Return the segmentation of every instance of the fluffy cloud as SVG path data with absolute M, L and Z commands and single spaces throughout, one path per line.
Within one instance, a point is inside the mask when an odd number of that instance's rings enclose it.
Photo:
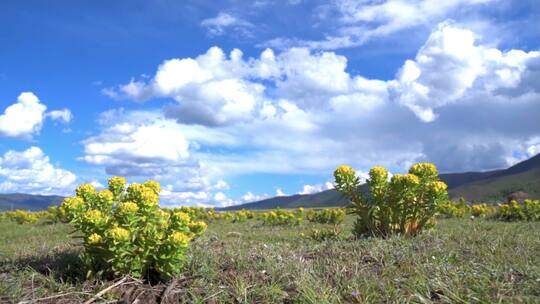
M 197 131 L 197 127 L 184 126 L 159 114 L 148 112 L 126 112 L 121 110 L 105 112 L 101 115 L 100 122 L 104 128 L 100 134 L 90 137 L 83 141 L 85 155 L 80 159 L 88 163 L 104 167 L 106 174 L 127 176 L 133 182 L 149 179 L 159 180 L 163 186 L 162 198 L 161 203 L 166 206 L 191 205 L 217 205 L 227 204 L 226 200 L 214 195 L 229 189 L 228 183 L 214 174 L 212 168 L 207 169 L 205 165 L 191 156 L 191 145 L 195 150 L 198 144 L 196 140 L 201 139 L 202 135 Z
M 333 183 L 329 182 L 327 182 L 323 184 L 309 185 L 305 185 L 303 186 L 303 190 L 298 193 L 299 194 L 303 194 L 303 195 L 307 194 L 311 194 L 321 192 L 327 190 L 333 189 L 334 187 Z
M 252 119 L 257 108 L 262 99 L 263 85 L 242 78 L 249 72 L 242 58 L 242 53 L 236 49 L 232 51 L 228 59 L 220 48 L 212 47 L 206 53 L 194 59 L 190 58 L 167 60 L 160 65 L 154 79 L 148 84 L 132 80 L 129 84 L 121 86 L 117 91 L 109 89 L 104 93 L 117 98 L 129 98 L 137 100 L 143 100 L 155 97 L 170 97 L 176 100 L 179 104 L 171 105 L 166 109 L 167 117 L 173 117 L 184 123 L 210 125 L 223 125 Z
M 251 36 L 250 28 L 253 28 L 253 24 L 242 19 L 225 12 L 220 12 L 216 17 L 204 19 L 200 25 L 208 30 L 209 34 L 212 35 L 219 36 L 225 34 L 227 30 L 231 30 L 232 32 L 240 34 L 244 36 Z
M 217 180 L 239 175 L 262 173 L 291 174 L 330 174 L 339 164 L 348 164 L 365 173 L 373 165 L 384 165 L 394 172 L 402 172 L 416 161 L 434 161 L 442 171 L 483 170 L 505 167 L 537 152 L 540 130 L 536 120 L 540 114 L 538 76 L 540 68 L 539 52 L 515 50 L 502 51 L 486 45 L 471 31 L 451 22 L 444 22 L 435 29 L 413 59 L 406 61 L 392 80 L 377 80 L 350 73 L 346 57 L 330 52 L 314 52 L 304 48 L 293 48 L 277 54 L 267 49 L 256 58 L 244 58 L 240 50 L 233 50 L 227 57 L 221 49 L 215 47 L 195 58 L 170 59 L 164 62 L 149 81 L 133 81 L 112 91 L 116 97 L 141 101 L 157 97 L 168 97 L 176 101 L 160 113 L 123 113 L 124 120 L 112 125 L 164 124 L 178 135 L 188 148 L 185 159 L 155 161 L 155 171 L 145 169 L 154 165 L 138 161 L 141 156 L 114 156 L 119 160 L 133 159 L 126 167 L 171 181 L 172 191 L 198 202 L 228 204 L 262 198 L 252 193 L 238 199 L 228 198 L 226 190 L 213 188 Z M 228 81 L 231 92 L 243 92 L 247 94 L 215 93 L 214 84 Z M 325 184 L 307 186 L 302 192 L 308 193 L 325 189 Z M 108 141 L 98 136 L 84 144 Z M 103 134 L 118 132 L 108 125 Z M 105 168 L 114 168 L 114 162 L 109 161 Z M 87 149 L 89 160 L 96 155 Z M 117 137 L 132 138 L 123 133 Z
M 374 38 L 387 36 L 400 31 L 422 25 L 430 25 L 446 19 L 462 9 L 468 9 L 492 2 L 497 0 L 449 0 L 445 1 L 431 0 L 410 0 L 406 1 L 398 0 L 371 1 L 365 0 L 359 1 L 355 0 L 336 0 L 329 4 L 322 5 L 316 11 L 322 22 L 326 21 L 331 24 L 331 34 L 326 34 L 323 40 L 306 40 L 282 37 L 276 38 L 262 44 L 267 47 L 286 48 L 297 46 L 328 50 L 355 47 L 361 45 Z M 336 27 L 336 18 L 338 22 Z
M 17 102 L 11 105 L 5 109 L 4 113 L 0 115 L 0 136 L 19 138 L 23 138 L 27 139 L 40 132 L 45 118 L 50 117 L 54 120 L 59 119 L 68 122 L 71 120 L 71 112 L 67 109 L 45 113 L 47 107 L 41 103 L 37 96 L 30 92 L 23 92 L 18 97 Z
M 15 192 L 45 194 L 64 194 L 72 191 L 76 178 L 75 174 L 69 171 L 54 166 L 40 148 L 36 147 L 32 147 L 22 152 L 11 150 L 7 151 L 0 159 L 0 192 Z
M 4 114 L 0 115 L 0 135 L 11 137 L 30 137 L 31 135 L 39 132 L 43 122 L 43 117 L 46 110 L 46 106 L 40 103 L 38 98 L 32 92 L 24 92 L 19 95 L 17 102 L 5 109 Z
M 85 153 L 83 160 L 89 163 L 104 166 L 108 174 L 132 176 L 154 176 L 167 174 L 169 170 L 179 167 L 187 166 L 187 160 L 189 156 L 189 145 L 179 127 L 173 122 L 162 119 L 149 122 L 127 122 L 117 123 L 106 127 L 101 134 L 89 138 L 84 141 Z
M 195 58 L 172 59 L 164 61 L 159 67 L 153 79 L 148 83 L 134 80 L 115 89 L 107 89 L 104 93 L 114 98 L 124 98 L 140 101 L 158 97 L 171 97 L 178 102 L 165 107 L 165 115 L 185 124 L 197 124 L 209 126 L 221 126 L 244 122 L 250 122 L 258 118 L 264 119 L 270 116 L 278 116 L 291 111 L 293 106 L 302 109 L 321 108 L 332 102 L 337 108 L 345 104 L 368 108 L 378 105 L 386 94 L 386 85 L 383 81 L 371 80 L 360 77 L 351 77 L 346 71 L 347 59 L 332 52 L 314 53 L 304 48 L 293 48 L 276 56 L 273 51 L 268 49 L 262 52 L 259 58 L 243 59 L 241 50 L 234 49 L 227 58 L 220 48 L 212 47 L 206 53 Z
M 444 106 L 450 103 L 461 101 L 468 90 L 484 90 L 491 91 L 495 94 L 501 94 L 505 91 L 512 90 L 519 94 L 523 94 L 530 90 L 528 80 L 523 81 L 529 74 L 534 74 L 528 66 L 533 64 L 540 59 L 540 53 L 535 51 L 527 52 L 512 50 L 506 52 L 476 44 L 474 33 L 469 30 L 454 26 L 450 23 L 441 23 L 419 51 L 415 60 L 407 60 L 398 74 L 397 80 L 392 82 L 391 88 L 398 101 L 409 108 L 423 121 L 430 122 L 437 118 L 432 109 Z

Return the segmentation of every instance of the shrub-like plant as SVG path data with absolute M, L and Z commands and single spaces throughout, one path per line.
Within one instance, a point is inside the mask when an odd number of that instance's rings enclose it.
M 339 231 L 338 226 L 334 226 L 333 229 L 313 229 L 308 233 L 308 237 L 313 240 L 321 242 L 321 241 L 334 240 L 339 239 L 340 229 Z
M 366 235 L 387 236 L 391 234 L 415 235 L 423 229 L 432 225 L 434 221 L 434 216 L 440 204 L 448 200 L 446 184 L 438 179 L 438 172 L 434 164 L 427 163 L 420 163 L 412 166 L 407 174 L 396 174 L 388 182 L 388 171 L 382 167 L 375 167 L 370 170 L 368 184 L 370 190 L 369 195 L 363 194 L 360 189 L 360 182 L 354 170 L 348 166 L 341 166 L 334 171 L 336 189 L 350 199 L 352 212 L 356 214 L 357 218 L 353 231 L 356 236 Z
M 500 204 L 496 212 L 495 216 L 500 219 L 509 221 L 522 220 L 535 221 L 540 220 L 540 201 L 536 200 L 525 200 L 521 206 L 518 202 L 514 200 L 510 202 L 505 204 Z
M 345 215 L 345 210 L 338 208 L 331 208 L 333 209 L 312 210 L 308 211 L 306 217 L 308 221 L 316 223 L 337 225 L 343 222 Z
M 290 211 L 285 209 L 277 208 L 276 209 L 260 214 L 264 225 L 276 226 L 285 225 L 292 225 L 292 226 L 300 224 L 304 210 L 299 208 L 296 212 Z
M 14 211 L 10 211 L 5 213 L 5 217 L 19 224 L 33 224 L 37 222 L 40 217 L 41 214 L 35 212 L 31 212 L 18 209 Z
M 249 219 L 251 219 L 255 217 L 254 212 L 246 210 L 243 209 L 243 210 L 232 212 L 232 216 L 231 218 L 233 223 L 244 222 Z
M 484 217 L 492 213 L 493 209 L 486 204 L 484 203 L 482 204 L 478 204 L 470 206 L 470 210 L 472 215 L 476 217 Z
M 455 217 L 460 218 L 464 216 L 465 214 L 469 212 L 470 208 L 466 203 L 464 198 L 460 198 L 457 202 L 449 201 L 443 202 L 438 205 L 437 212 L 440 216 L 447 218 L 451 218 Z
M 88 275 L 119 276 L 129 274 L 136 277 L 144 277 L 155 280 L 167 280 L 181 271 L 185 257 L 185 252 L 191 240 L 202 233 L 206 227 L 206 223 L 199 221 L 193 221 L 188 214 L 180 211 L 164 211 L 158 207 L 159 182 L 148 181 L 143 184 L 131 184 L 126 189 L 126 180 L 122 177 L 112 177 L 108 182 L 109 188 L 98 192 L 91 184 L 83 184 L 77 188 L 75 197 L 66 198 L 61 206 L 61 211 L 74 226 L 84 235 L 84 250 L 82 258 L 89 268 Z

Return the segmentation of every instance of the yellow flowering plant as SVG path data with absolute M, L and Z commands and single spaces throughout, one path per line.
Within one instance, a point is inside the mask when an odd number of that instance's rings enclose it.
M 477 204 L 470 206 L 470 210 L 471 214 L 472 215 L 476 217 L 485 217 L 493 212 L 493 208 L 484 203 L 480 204 Z
M 276 208 L 276 209 L 266 212 L 259 214 L 259 218 L 262 219 L 263 225 L 274 226 L 282 226 L 286 225 L 293 226 L 299 225 L 302 220 L 302 217 L 304 210 L 303 208 L 300 208 L 295 211 L 285 210 L 287 209 Z
M 540 220 L 540 201 L 536 200 L 525 200 L 522 205 L 513 199 L 510 203 L 500 204 L 495 213 L 495 217 L 502 220 L 510 221 L 523 220 L 532 221 L 536 221 Z
M 4 213 L 4 217 L 19 224 L 33 224 L 37 222 L 41 217 L 45 217 L 43 213 L 36 212 L 32 212 L 16 209 L 18 210 L 13 211 L 9 211 Z
M 255 215 L 254 212 L 246 210 L 239 210 L 241 211 L 231 212 L 231 219 L 233 223 L 241 222 L 245 222 L 246 220 L 254 218 Z
M 88 267 L 88 275 L 94 275 L 111 277 L 129 274 L 133 276 L 156 280 L 166 280 L 181 272 L 185 256 L 185 252 L 191 240 L 203 233 L 207 226 L 205 222 L 193 220 L 187 213 L 171 210 L 162 210 L 158 206 L 160 187 L 157 181 L 148 181 L 142 184 L 132 184 L 127 187 L 125 177 L 113 177 L 108 181 L 109 189 L 98 191 L 90 184 L 80 185 L 76 190 L 76 196 L 65 199 L 58 211 L 83 234 L 84 242 L 83 260 Z
M 342 223 L 345 217 L 346 213 L 344 209 L 338 208 L 327 208 L 329 209 L 315 210 L 308 210 L 306 217 L 309 222 L 337 225 Z
M 210 220 L 216 219 L 216 213 L 214 208 L 197 207 L 181 206 L 180 208 L 176 208 L 173 210 L 177 211 L 181 211 L 188 214 L 192 219 L 203 220 L 207 221 Z
M 366 235 L 387 236 L 391 234 L 415 235 L 423 229 L 432 225 L 439 205 L 447 201 L 448 197 L 446 184 L 438 180 L 438 172 L 434 164 L 426 163 L 420 163 L 412 166 L 407 174 L 395 174 L 389 181 L 387 169 L 380 167 L 373 167 L 369 172 L 367 183 L 369 187 L 369 194 L 364 194 L 360 189 L 360 182 L 354 170 L 348 166 L 341 166 L 334 171 L 336 189 L 351 200 L 351 212 L 358 216 L 353 231 L 356 236 Z
M 449 218 L 457 217 L 458 218 L 464 217 L 464 215 L 470 211 L 470 206 L 467 205 L 463 197 L 456 202 L 448 200 L 439 204 L 437 208 L 437 212 L 440 217 Z

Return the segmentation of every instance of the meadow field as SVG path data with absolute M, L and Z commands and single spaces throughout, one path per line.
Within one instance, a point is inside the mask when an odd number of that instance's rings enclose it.
M 507 222 L 466 216 L 462 218 L 438 219 L 435 227 L 424 231 L 415 237 L 393 236 L 386 238 L 354 238 L 351 232 L 355 217 L 349 215 L 337 226 L 303 221 L 298 225 L 268 226 L 255 218 L 237 222 L 225 219 L 210 221 L 206 232 L 192 241 L 186 253 L 185 265 L 180 275 L 171 282 L 152 285 L 133 279 L 126 280 L 110 289 L 118 280 L 86 279 L 85 267 L 78 256 L 84 246 L 70 224 L 56 223 L 41 220 L 33 224 L 21 225 L 11 221 L 0 221 L 0 303 L 77 303 L 90 300 L 95 303 L 379 303 L 540 303 L 540 221 Z M 94 296 L 104 289 L 108 289 L 98 296 Z

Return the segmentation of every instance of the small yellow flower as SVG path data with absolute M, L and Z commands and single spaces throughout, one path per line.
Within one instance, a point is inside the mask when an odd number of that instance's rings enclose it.
M 94 186 L 90 184 L 82 184 L 76 189 L 76 193 L 77 195 L 85 200 L 89 198 L 90 196 L 94 195 L 96 191 Z
M 114 194 L 117 195 L 123 192 L 124 188 L 125 188 L 126 180 L 124 177 L 114 176 L 116 177 L 111 177 L 108 181 L 109 190 Z
M 134 201 L 141 207 L 150 207 L 157 206 L 159 198 L 157 193 L 155 193 L 153 189 L 149 188 L 144 185 L 140 184 L 131 184 L 128 188 L 128 193 L 130 200 Z
M 417 185 L 420 183 L 420 179 L 416 175 L 412 174 L 396 174 L 394 175 L 393 175 L 391 180 L 394 185 L 404 186 L 408 186 Z
M 376 166 L 370 169 L 370 175 L 379 175 L 377 176 L 387 175 L 388 173 L 387 169 L 381 166 Z
M 112 203 L 114 199 L 113 193 L 109 190 L 105 189 L 98 192 L 98 198 L 100 202 L 108 206 L 112 205 Z
M 152 189 L 156 194 L 159 194 L 160 190 L 161 190 L 160 183 L 156 181 L 152 180 L 149 180 L 145 182 L 144 185 L 145 186 L 148 188 Z
M 371 184 L 377 184 L 386 183 L 388 179 L 388 173 L 387 169 L 381 166 L 376 166 L 372 168 L 371 168 L 369 172 L 369 176 Z
M 351 167 L 347 165 L 341 165 L 335 170 L 334 175 L 342 175 L 346 176 L 351 175 L 355 175 L 355 170 Z
M 88 243 L 92 245 L 95 245 L 101 242 L 102 238 L 99 234 L 95 233 L 92 233 L 88 238 Z
M 190 216 L 186 213 L 181 211 L 176 211 L 178 212 L 174 212 L 172 217 L 172 221 L 179 223 L 181 223 L 188 224 L 191 220 Z
M 445 191 L 447 189 L 447 185 L 443 182 L 441 181 L 437 181 L 432 183 L 431 182 L 430 186 L 434 192 L 438 192 L 437 193 Z
M 99 210 L 93 209 L 86 211 L 84 217 L 85 215 L 85 221 L 91 223 L 95 224 L 100 222 L 103 218 L 102 214 Z
M 62 206 L 68 210 L 71 210 L 76 209 L 84 204 L 83 200 L 79 197 L 68 197 L 64 199 L 63 202 Z
M 415 164 L 410 168 L 409 173 L 413 174 L 419 177 L 424 178 L 428 177 L 429 178 L 437 177 L 438 175 L 438 171 L 435 165 L 431 163 L 419 163 Z
M 182 232 L 173 232 L 169 237 L 169 241 L 174 245 L 183 247 L 187 246 L 189 242 L 191 239 L 188 235 Z
M 125 241 L 129 239 L 129 231 L 123 228 L 119 227 L 113 227 L 109 232 L 110 235 L 114 240 L 119 241 Z
M 133 214 L 137 212 L 139 208 L 136 203 L 130 202 L 124 202 L 119 205 L 117 210 L 119 214 L 124 215 Z
M 194 221 L 196 222 L 192 222 L 189 224 L 189 228 L 191 232 L 197 235 L 201 234 L 207 227 L 207 224 L 203 221 Z

